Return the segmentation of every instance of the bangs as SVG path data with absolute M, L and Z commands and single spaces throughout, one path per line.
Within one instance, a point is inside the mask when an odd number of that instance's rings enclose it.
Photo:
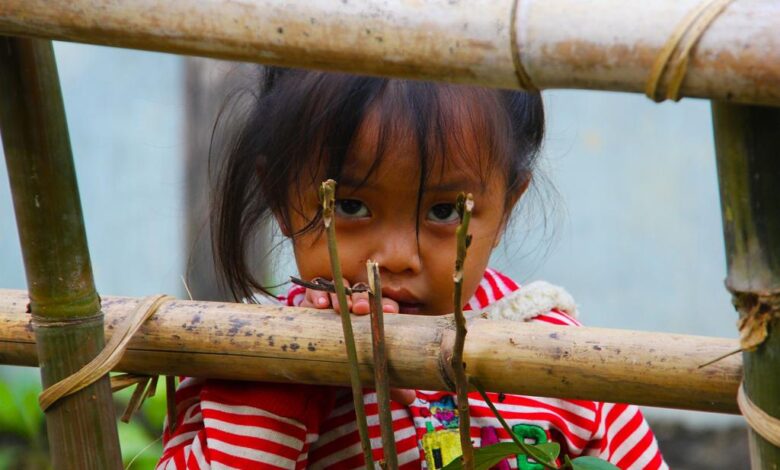
M 300 137 L 284 152 L 288 158 L 274 158 L 287 166 L 286 188 L 294 188 L 294 203 L 286 207 L 301 215 L 305 193 L 316 190 L 322 180 L 330 178 L 338 182 L 356 152 L 372 152 L 373 156 L 370 168 L 361 175 L 351 175 L 359 181 L 358 188 L 364 185 L 375 175 L 390 150 L 402 146 L 416 149 L 413 156 L 419 165 L 418 196 L 418 210 L 427 186 L 434 179 L 441 179 L 447 169 L 454 167 L 474 176 L 483 189 L 492 172 L 506 167 L 512 155 L 511 120 L 500 100 L 499 91 L 460 85 L 448 85 L 336 74 L 307 72 L 299 79 L 296 71 L 290 71 L 283 79 L 297 82 L 297 86 L 287 86 L 283 98 L 289 109 L 299 109 L 287 114 L 296 117 L 276 124 L 284 130 L 296 128 Z M 316 215 L 298 234 L 304 233 L 318 225 L 320 214 Z M 287 217 L 280 206 L 282 217 Z

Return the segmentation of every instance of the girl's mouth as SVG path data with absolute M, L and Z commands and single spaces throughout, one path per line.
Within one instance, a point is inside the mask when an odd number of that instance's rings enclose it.
M 423 309 L 423 304 L 419 303 L 399 302 L 398 301 L 399 309 L 399 313 L 404 314 L 421 314 Z
M 418 314 L 423 313 L 424 304 L 420 302 L 411 292 L 404 288 L 397 289 L 393 288 L 383 288 L 382 293 L 383 297 L 389 298 L 398 303 L 399 309 L 399 313 L 406 314 Z

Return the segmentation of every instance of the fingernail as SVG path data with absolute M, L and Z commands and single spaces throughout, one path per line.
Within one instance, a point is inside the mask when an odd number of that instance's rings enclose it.
M 327 299 L 323 297 L 321 297 L 317 299 L 317 304 L 321 306 L 326 306 L 327 304 Z
M 386 304 L 384 304 L 383 307 L 383 312 L 388 313 L 395 313 L 395 310 L 392 305 Z

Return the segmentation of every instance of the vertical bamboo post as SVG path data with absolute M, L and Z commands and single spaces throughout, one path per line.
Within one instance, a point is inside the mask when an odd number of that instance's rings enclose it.
M 777 189 L 780 179 L 780 108 L 750 106 L 713 102 L 712 108 L 728 269 L 727 285 L 734 297 L 734 304 L 743 316 L 750 311 L 772 311 L 770 299 L 780 297 L 780 194 Z M 771 416 L 780 418 L 780 319 L 776 316 L 769 325 L 767 338 L 757 349 L 743 353 L 745 392 L 753 402 Z M 750 450 L 753 469 L 780 469 L 780 449 L 750 430 Z
M 27 278 L 43 386 L 47 387 L 77 370 L 99 352 L 104 343 L 103 318 L 94 284 L 63 103 L 51 41 L 0 37 L 0 126 Z M 62 400 L 45 412 L 52 462 L 55 469 L 98 469 L 121 468 L 121 457 L 109 380 L 107 376 L 96 383 Z

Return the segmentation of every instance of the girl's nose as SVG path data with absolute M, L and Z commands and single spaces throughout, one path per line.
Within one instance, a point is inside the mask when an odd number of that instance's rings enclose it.
M 389 272 L 399 274 L 406 272 L 414 273 L 415 274 L 420 272 L 422 268 L 416 228 L 409 230 L 395 230 L 385 234 L 381 240 L 375 252 L 373 259 L 379 263 L 380 267 Z

